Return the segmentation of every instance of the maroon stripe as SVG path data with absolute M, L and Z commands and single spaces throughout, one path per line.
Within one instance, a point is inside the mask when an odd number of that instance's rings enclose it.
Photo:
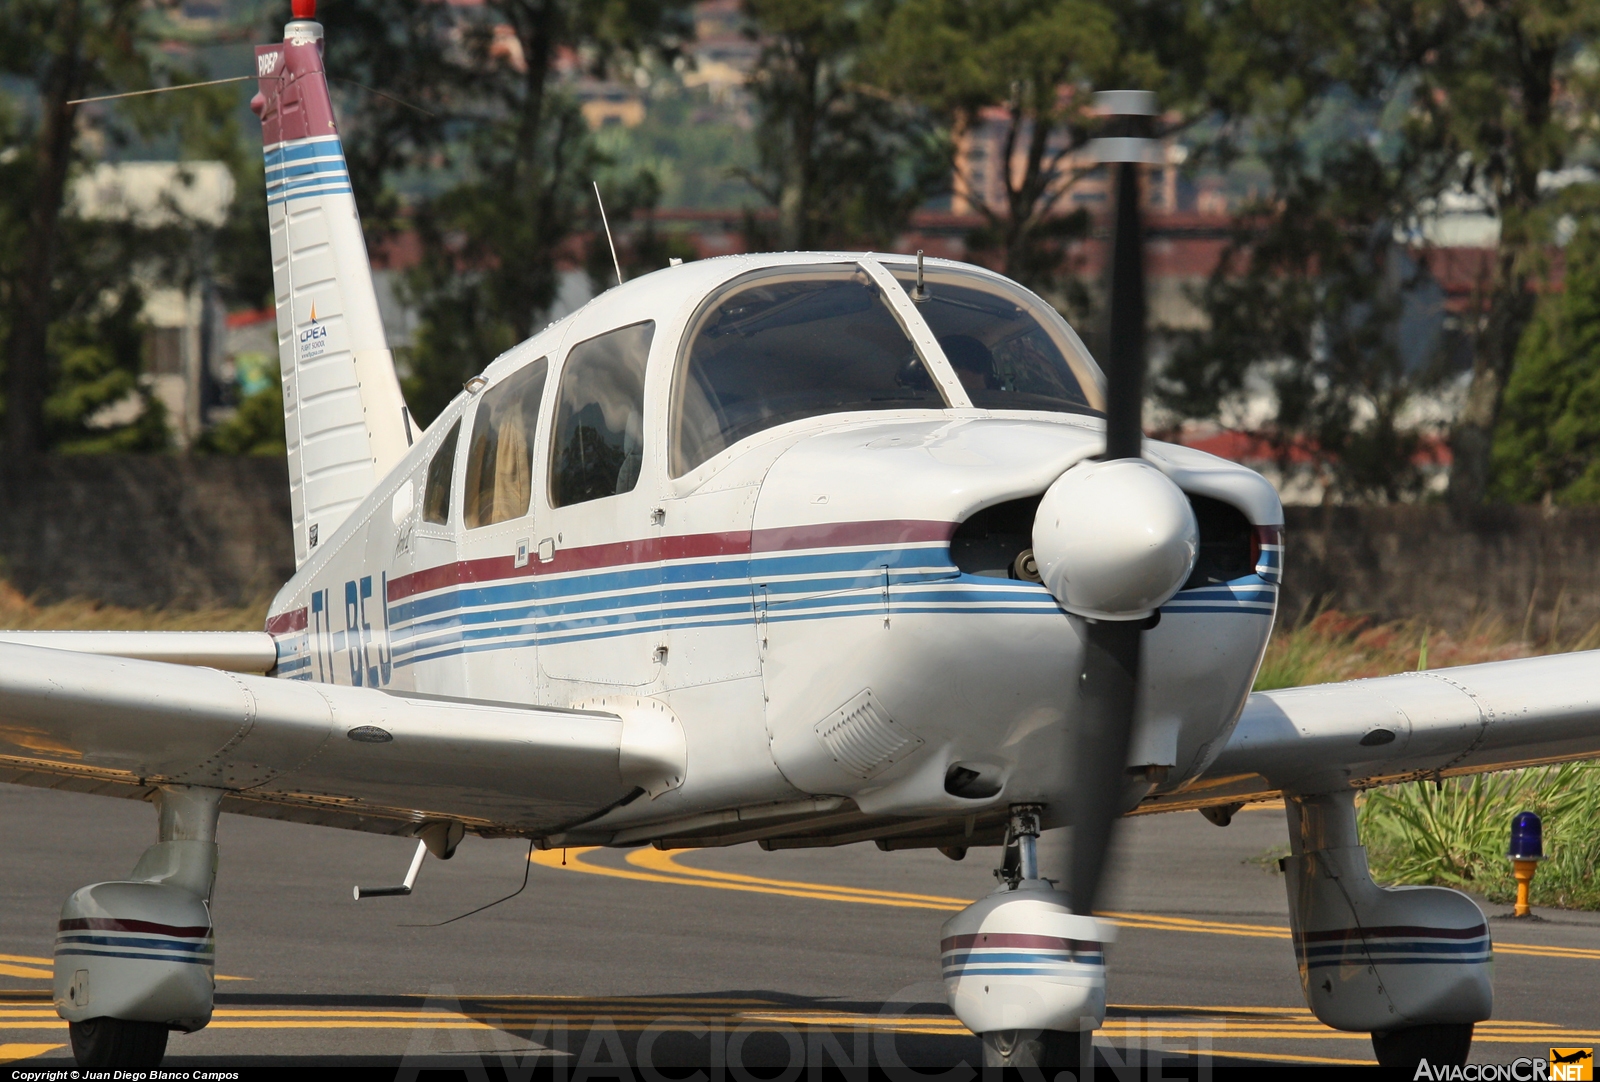
M 58 925 L 58 932 L 94 930 L 147 933 L 194 939 L 204 939 L 211 936 L 212 928 L 204 926 L 180 927 L 145 921 L 110 918 L 75 918 L 61 920 Z
M 979 933 L 961 935 L 945 938 L 941 943 L 941 950 L 945 952 L 976 947 L 985 948 L 1026 947 L 1042 949 L 1076 951 L 1074 950 L 1097 951 L 1102 949 L 1102 943 L 1090 941 L 1081 941 L 1041 935 L 1004 933 Z
M 1257 541 L 1265 545 L 1281 545 L 1284 527 L 1280 525 L 1257 525 L 1253 527 Z
M 1413 926 L 1390 926 L 1366 928 L 1353 928 L 1301 933 L 1301 939 L 1306 942 L 1353 940 L 1369 938 L 1424 938 L 1462 940 L 1479 938 L 1489 934 L 1486 925 L 1481 924 L 1473 927 L 1454 929 Z
M 882 520 L 878 521 L 832 523 L 807 526 L 764 529 L 753 532 L 751 552 L 762 552 L 818 548 L 859 546 L 877 544 L 898 544 L 949 540 L 958 527 L 958 523 L 926 520 Z
M 550 563 L 533 558 L 525 567 L 516 568 L 511 555 L 445 564 L 389 580 L 389 602 L 447 587 L 522 577 L 627 566 L 652 562 L 804 549 L 949 540 L 956 528 L 956 523 L 918 520 L 888 520 L 884 521 L 837 523 L 750 531 L 671 536 L 557 550 Z
M 280 635 L 296 631 L 304 630 L 307 626 L 307 610 L 304 606 L 268 618 L 265 629 L 269 634 Z

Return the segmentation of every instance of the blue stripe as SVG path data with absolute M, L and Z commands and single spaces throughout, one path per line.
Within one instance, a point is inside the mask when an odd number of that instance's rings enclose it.
M 1348 953 L 1352 956 L 1372 952 L 1398 951 L 1408 953 L 1480 953 L 1490 949 L 1488 939 L 1482 938 L 1470 941 L 1454 942 L 1433 940 L 1423 941 L 1403 941 L 1367 940 L 1364 949 L 1360 943 L 1308 947 L 1303 949 L 1306 956 L 1318 956 L 1339 955 Z
M 209 940 L 186 942 L 136 937 L 119 936 L 67 935 L 58 937 L 58 943 L 123 947 L 195 952 L 208 952 L 214 950 L 214 943 Z
M 311 158 L 343 155 L 341 141 L 336 135 L 283 144 L 269 150 L 264 148 L 264 162 L 267 168 L 277 168 L 287 163 Z
M 979 962 L 989 963 L 1010 962 L 1045 963 L 1054 962 L 1070 962 L 1074 960 L 1074 953 L 1065 951 L 1051 953 L 1037 952 L 1019 952 L 996 949 L 979 949 L 966 952 L 952 952 L 945 956 L 943 963 L 948 966 Z
M 772 555 L 605 568 L 591 572 L 448 587 L 389 605 L 390 643 L 396 667 L 481 651 L 592 641 L 677 628 L 727 627 L 754 623 L 764 600 L 764 618 L 771 623 L 884 615 L 884 567 L 889 567 L 888 615 L 1034 615 L 1056 619 L 1063 611 L 1042 585 L 963 574 L 947 563 L 947 547 L 924 546 Z M 1277 589 L 1255 574 L 1231 582 L 1184 591 L 1162 608 L 1170 614 L 1271 615 Z M 291 647 L 280 662 L 281 675 L 296 675 L 310 668 L 311 660 Z M 332 633 L 336 652 L 345 633 Z M 792 576 L 788 581 L 769 581 L 777 575 Z
M 349 183 L 349 175 L 341 164 L 335 172 L 310 174 L 294 179 L 286 178 L 269 185 L 269 196 L 280 196 L 286 192 Z
M 347 175 L 347 166 L 343 158 L 331 157 L 308 160 L 299 163 L 268 167 L 265 171 L 267 188 L 271 188 L 291 178 L 330 174 Z
M 972 967 L 947 970 L 943 973 L 944 977 L 992 975 L 1036 975 L 1040 976 L 1059 975 L 1064 967 L 1051 967 L 1009 966 L 1007 967 Z
M 137 954 L 100 950 L 78 949 L 59 949 L 55 951 L 56 956 L 85 956 L 118 958 L 145 961 L 186 963 L 210 966 L 214 963 L 214 958 L 209 956 L 203 957 L 180 955 Z
M 352 189 L 347 182 L 345 185 L 313 190 L 296 192 L 268 199 L 266 205 L 271 206 L 295 199 L 317 197 L 335 194 L 352 194 Z
M 1348 965 L 1353 966 L 1380 965 L 1419 965 L 1423 964 L 1454 965 L 1464 965 L 1485 964 L 1492 961 L 1492 953 L 1474 957 L 1444 957 L 1376 958 L 1369 961 L 1364 959 L 1349 959 L 1310 961 L 1306 963 L 1308 969 L 1323 968 Z

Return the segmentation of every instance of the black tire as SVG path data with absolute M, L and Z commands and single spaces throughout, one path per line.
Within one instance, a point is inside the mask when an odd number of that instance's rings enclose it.
M 1060 1072 L 1070 1072 L 1072 1077 L 1084 1082 L 1093 1077 L 1093 1071 L 1084 1072 L 1080 1060 L 1085 1049 L 1092 1049 L 1087 1038 L 1093 1035 L 1078 1031 L 1024 1030 L 1007 1030 L 982 1034 L 985 1068 L 1002 1068 L 1008 1076 L 1031 1082 L 1054 1082 Z
M 1432 1066 L 1465 1064 L 1469 1053 L 1474 1029 L 1473 1023 L 1423 1025 L 1382 1033 L 1373 1032 L 1372 1041 L 1376 1057 L 1387 1076 L 1409 1080 L 1414 1078 L 1419 1062 L 1425 1059 Z
M 75 1060 L 82 1070 L 151 1070 L 160 1065 L 165 1053 L 169 1031 L 165 1024 L 129 1021 L 111 1018 L 98 1018 L 69 1024 L 70 1041 Z

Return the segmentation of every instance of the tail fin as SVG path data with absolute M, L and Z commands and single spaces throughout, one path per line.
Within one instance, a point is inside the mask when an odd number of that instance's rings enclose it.
M 303 564 L 321 539 L 326 539 L 404 454 L 412 439 L 412 425 L 385 341 L 365 245 L 323 69 L 321 24 L 311 21 L 315 0 L 294 0 L 296 20 L 286 26 L 283 44 L 256 47 L 260 91 L 251 103 L 263 126 L 267 194 L 297 567 Z

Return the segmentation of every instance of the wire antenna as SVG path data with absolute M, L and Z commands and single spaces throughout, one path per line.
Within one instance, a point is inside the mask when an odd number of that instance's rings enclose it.
M 622 285 L 624 281 L 614 241 L 597 181 L 592 181 L 593 186 L 602 221 L 612 256 L 618 285 Z
M 255 74 L 193 83 L 176 85 L 72 100 L 65 104 L 70 105 L 77 105 L 135 97 L 174 91 L 200 88 L 256 79 Z

